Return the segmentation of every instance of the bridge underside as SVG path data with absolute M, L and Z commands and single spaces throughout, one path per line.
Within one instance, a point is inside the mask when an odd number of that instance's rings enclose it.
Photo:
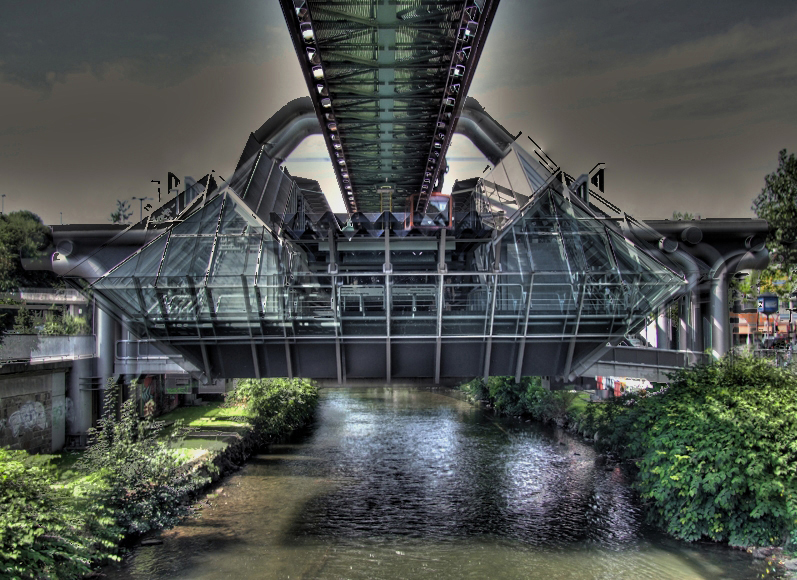
M 493 374 L 566 376 L 586 370 L 604 349 L 642 326 L 647 315 L 685 285 L 685 279 L 632 243 L 561 182 L 562 176 L 546 174 L 528 153 L 516 145 L 502 163 L 456 207 L 454 225 L 403 229 L 404 214 L 354 214 L 345 225 L 334 214 L 314 215 L 291 179 L 256 151 L 224 188 L 205 190 L 172 219 L 152 222 L 158 236 L 93 283 L 96 296 L 138 336 L 167 344 L 211 377 L 303 376 L 330 379 L 414 377 L 443 378 Z M 501 209 L 520 207 L 506 220 Z

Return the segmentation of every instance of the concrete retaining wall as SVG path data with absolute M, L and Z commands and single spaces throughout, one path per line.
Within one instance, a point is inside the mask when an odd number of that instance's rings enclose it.
M 29 365 L 9 365 L 20 369 L 3 367 L 0 377 L 0 446 L 7 446 L 13 449 L 23 449 L 33 453 L 48 453 L 62 449 L 65 443 L 66 424 L 71 418 L 71 402 L 65 394 L 65 376 L 67 369 L 64 365 L 47 365 L 48 368 L 33 368 Z

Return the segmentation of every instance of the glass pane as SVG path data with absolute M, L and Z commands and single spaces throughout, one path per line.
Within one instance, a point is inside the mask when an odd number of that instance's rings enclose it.
M 210 235 L 215 233 L 217 223 L 223 197 L 219 195 L 212 199 L 203 207 L 192 214 L 184 221 L 173 229 L 174 234 L 183 235 L 199 234 Z
M 467 275 L 460 276 L 445 276 L 443 312 L 442 317 L 442 334 L 450 336 L 483 336 L 486 332 L 489 301 L 489 276 Z

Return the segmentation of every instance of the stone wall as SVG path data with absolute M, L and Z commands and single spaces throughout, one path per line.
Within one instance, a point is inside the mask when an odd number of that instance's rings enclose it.
M 62 448 L 65 441 L 65 427 L 69 411 L 69 401 L 65 394 L 65 368 L 44 368 L 38 369 L 25 364 L 16 372 L 5 367 L 0 375 L 0 446 L 26 450 L 33 453 L 49 453 Z

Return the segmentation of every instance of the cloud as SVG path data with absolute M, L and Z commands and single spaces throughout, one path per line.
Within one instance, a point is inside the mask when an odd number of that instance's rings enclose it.
M 0 77 L 6 82 L 48 94 L 55 83 L 63 83 L 69 74 L 89 72 L 100 78 L 114 70 L 131 80 L 160 87 L 176 85 L 207 67 L 244 62 L 259 64 L 268 56 L 274 33 L 287 36 L 278 3 L 259 0 L 236 0 L 221 2 L 213 0 L 139 0 L 135 2 L 110 2 L 106 0 L 73 0 L 69 2 L 47 2 L 43 0 L 29 0 L 25 2 L 4 2 L 0 29 Z
M 651 120 L 684 120 L 691 121 L 748 115 L 747 123 L 774 120 L 796 123 L 797 115 L 792 96 L 797 90 L 797 37 L 792 33 L 797 26 L 797 13 L 789 18 L 764 22 L 757 25 L 741 24 L 724 33 L 676 46 L 652 56 L 643 68 L 624 69 L 624 78 L 618 78 L 612 89 L 577 101 L 576 108 L 594 107 L 600 104 L 639 101 L 651 104 L 650 115 Z
M 598 2 L 591 0 L 566 0 L 552 1 L 504 0 L 499 7 L 487 45 L 488 50 L 501 55 L 488 70 L 479 72 L 486 74 L 492 82 L 526 85 L 545 84 L 573 77 L 599 74 L 633 65 L 643 65 L 652 57 L 675 46 L 725 34 L 742 23 L 753 28 L 795 16 L 797 8 L 792 0 L 773 0 L 753 5 L 747 0 L 608 0 Z

